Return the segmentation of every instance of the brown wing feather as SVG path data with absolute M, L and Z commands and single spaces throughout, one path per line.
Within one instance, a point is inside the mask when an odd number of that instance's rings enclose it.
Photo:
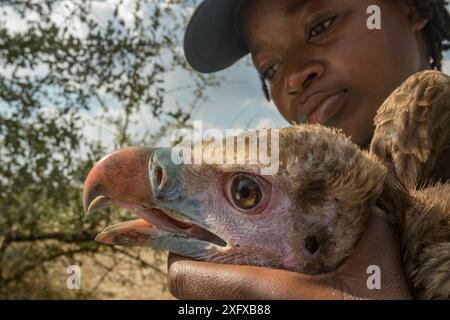
M 425 71 L 413 75 L 390 95 L 379 109 L 374 121 L 376 127 L 370 150 L 383 160 L 394 162 L 396 174 L 403 183 L 410 187 L 415 187 L 429 176 L 434 167 L 435 163 L 442 153 L 443 149 L 448 145 L 450 138 L 450 77 L 442 72 L 434 71 Z
M 402 241 L 404 267 L 415 297 L 422 299 L 450 299 L 450 202 L 448 196 L 450 189 L 450 184 L 437 184 L 423 188 L 418 185 L 424 183 L 434 171 L 436 163 L 442 160 L 450 144 L 450 76 L 436 71 L 427 71 L 413 75 L 391 94 L 378 111 L 375 120 L 376 129 L 371 144 L 371 152 L 375 154 L 389 165 L 393 162 L 396 174 L 388 178 L 379 204 L 388 212 L 392 212 L 399 219 Z M 404 189 L 401 183 L 395 183 L 397 178 L 409 188 Z

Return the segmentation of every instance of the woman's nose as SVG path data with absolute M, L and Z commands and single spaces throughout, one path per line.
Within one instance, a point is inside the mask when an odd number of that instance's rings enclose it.
M 321 77 L 324 72 L 324 66 L 319 62 L 311 62 L 306 65 L 302 67 L 291 67 L 291 70 L 287 70 L 285 81 L 285 91 L 290 95 L 294 95 L 303 91 L 309 86 L 316 80 Z

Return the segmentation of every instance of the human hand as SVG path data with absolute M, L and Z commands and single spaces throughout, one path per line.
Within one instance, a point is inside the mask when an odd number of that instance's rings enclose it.
M 168 283 L 169 289 L 174 296 L 181 299 L 322 299 L 326 300 L 377 299 L 412 299 L 402 267 L 400 241 L 396 229 L 383 211 L 374 207 L 365 230 L 361 237 L 353 254 L 336 270 L 330 273 L 315 275 L 302 274 L 289 271 L 250 266 L 229 265 L 194 261 L 170 253 L 168 265 Z M 367 281 L 371 274 L 367 274 L 367 268 L 371 265 L 376 265 L 380 267 L 381 273 L 381 289 L 368 289 Z

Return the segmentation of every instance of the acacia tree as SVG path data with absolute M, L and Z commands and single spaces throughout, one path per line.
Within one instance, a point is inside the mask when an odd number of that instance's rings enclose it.
M 114 148 L 130 144 L 153 143 L 170 128 L 183 126 L 188 123 L 191 111 L 204 99 L 204 88 L 217 84 L 215 77 L 191 74 L 180 51 L 181 37 L 189 3 L 181 0 L 154 0 L 116 1 L 109 10 L 104 1 L 84 0 L 59 1 L 55 0 L 36 1 L 4 0 L 0 2 L 0 296 L 8 298 L 28 297 L 27 275 L 46 274 L 49 264 L 62 259 L 68 263 L 81 263 L 86 256 L 106 255 L 114 259 L 121 255 L 127 256 L 160 274 L 159 268 L 145 262 L 138 251 L 125 251 L 118 247 L 100 246 L 92 241 L 94 237 L 104 226 L 128 214 L 110 209 L 104 214 L 85 219 L 82 206 L 81 193 L 83 181 L 94 162 L 109 150 L 105 141 L 86 136 L 83 132 L 86 122 L 93 118 L 101 119 L 112 130 Z M 189 102 L 168 104 L 165 77 L 172 72 L 184 72 L 190 74 L 192 80 L 186 86 L 169 90 L 186 90 Z M 150 114 L 158 121 L 158 130 L 137 133 L 133 129 L 141 113 Z M 112 107 L 116 111 L 112 116 L 109 111 Z

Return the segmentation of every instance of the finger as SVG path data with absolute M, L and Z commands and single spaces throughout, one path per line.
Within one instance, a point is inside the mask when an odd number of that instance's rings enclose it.
M 346 284 L 347 289 L 345 290 L 355 296 L 374 299 L 409 299 L 411 298 L 403 268 L 399 234 L 395 226 L 387 214 L 375 206 L 372 211 L 365 230 L 358 243 L 353 254 L 340 266 L 336 272 L 339 281 Z M 379 272 L 380 279 L 379 286 L 374 286 L 375 277 L 369 278 Z
M 194 261 L 173 254 L 169 255 L 168 287 L 172 294 L 179 299 L 263 299 L 342 299 L 342 294 L 331 286 L 330 275 L 311 276 L 287 271 L 250 266 L 226 265 Z

